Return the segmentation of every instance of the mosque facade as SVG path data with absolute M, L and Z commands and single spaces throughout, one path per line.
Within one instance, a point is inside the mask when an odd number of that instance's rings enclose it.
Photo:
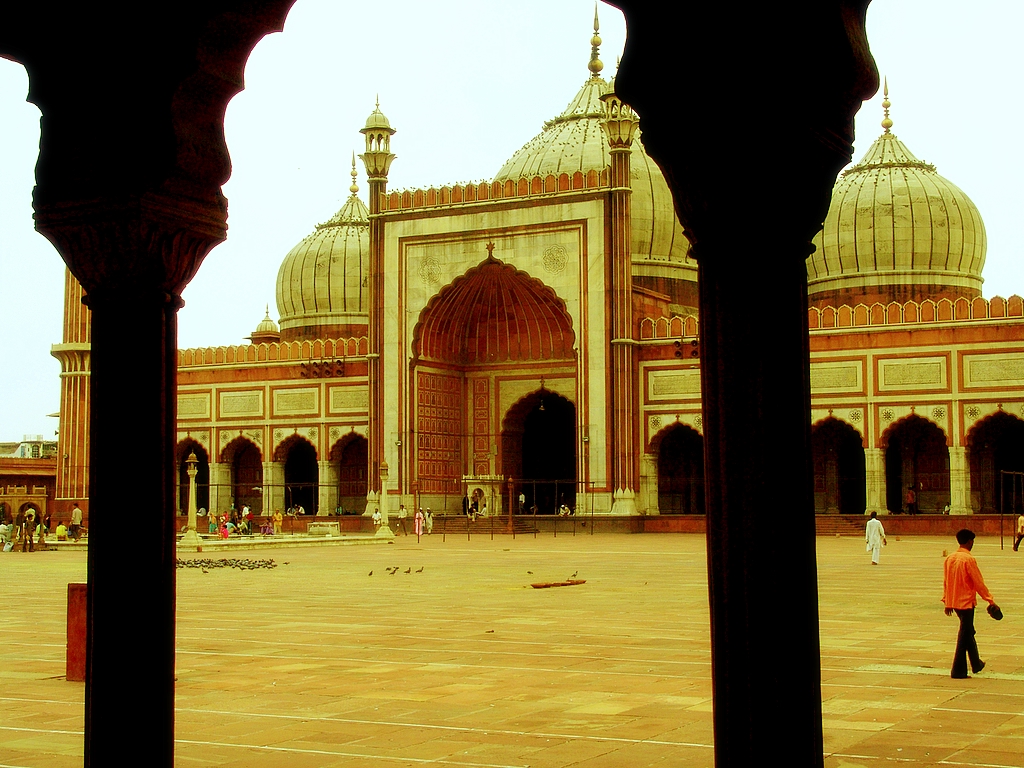
M 178 351 L 178 461 L 185 510 L 186 458 L 198 459 L 198 506 L 220 511 L 249 504 L 257 514 L 300 506 L 312 514 L 369 514 L 378 506 L 458 511 L 466 494 L 492 514 L 533 510 L 551 515 L 563 504 L 579 512 L 609 515 L 704 513 L 697 269 L 663 175 L 644 149 L 636 117 L 602 74 L 596 25 L 588 77 L 567 106 L 484 183 L 388 192 L 393 128 L 378 106 L 363 127 L 369 205 L 360 200 L 353 157 L 351 195 L 342 208 L 284 256 L 276 282 L 277 323 L 268 314 L 244 345 Z M 915 511 L 960 514 L 998 512 L 1003 471 L 1024 471 L 1024 299 L 981 298 L 986 245 L 983 221 L 970 198 L 896 139 L 886 100 L 882 133 L 863 158 L 838 179 L 827 219 L 807 263 L 816 511 L 823 514 Z M 88 321 L 70 278 L 64 342 L 53 349 L 65 368 L 57 486 L 59 503 L 87 498 L 82 457 L 87 455 Z M 772 297 L 764 296 L 763 323 L 750 331 L 773 343 Z M 766 509 L 784 507 L 785 499 L 765 499 Z M 798 384 L 802 371 L 778 371 Z M 780 434 L 800 426 L 778 423 Z

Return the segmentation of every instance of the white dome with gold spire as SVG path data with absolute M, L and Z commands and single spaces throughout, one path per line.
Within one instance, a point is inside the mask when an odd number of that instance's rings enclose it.
M 365 334 L 368 321 L 369 211 L 357 194 L 355 159 L 353 154 L 351 195 L 340 210 L 290 251 L 282 262 L 277 279 L 276 294 L 282 338 L 287 341 L 302 338 L 360 335 Z
M 882 133 L 859 163 L 844 171 L 833 190 L 832 201 L 822 230 L 813 240 L 816 250 L 807 261 L 809 294 L 812 304 L 833 304 L 964 296 L 972 298 L 980 295 L 986 251 L 986 231 L 978 209 L 963 191 L 937 173 L 934 166 L 916 158 L 891 130 L 887 83 L 884 91 Z
M 613 87 L 600 74 L 604 66 L 598 57 L 599 36 L 596 12 L 591 58 L 588 67 L 590 76 L 562 113 L 544 124 L 542 131 L 512 156 L 496 174 L 495 181 L 515 180 L 519 178 L 604 170 L 610 164 L 610 152 L 603 123 L 604 109 L 601 97 Z M 632 255 L 635 276 L 666 277 L 696 281 L 696 263 L 687 258 L 689 244 L 676 217 L 671 193 L 660 169 L 645 151 L 638 130 L 630 152 Z

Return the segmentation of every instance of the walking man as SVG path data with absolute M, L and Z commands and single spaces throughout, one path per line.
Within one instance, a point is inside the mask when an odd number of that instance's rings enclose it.
M 969 677 L 967 663 L 969 658 L 972 671 L 976 674 L 984 670 L 985 664 L 980 658 L 975 636 L 974 619 L 976 600 L 978 594 L 990 604 L 990 613 L 1001 618 L 999 609 L 985 584 L 975 558 L 971 553 L 975 539 L 974 531 L 962 529 L 955 534 L 960 548 L 946 558 L 944 568 L 944 592 L 943 599 L 945 615 L 950 616 L 955 612 L 960 621 L 960 625 L 951 673 L 953 679 L 964 679 Z
M 872 553 L 872 565 L 878 565 L 880 555 L 881 547 L 887 543 L 883 526 L 881 522 L 877 518 L 877 513 L 872 511 L 866 526 L 866 550 Z
M 1019 544 L 1024 538 L 1024 512 L 1023 510 L 1017 519 L 1015 540 L 1013 546 L 1013 551 L 1018 551 Z

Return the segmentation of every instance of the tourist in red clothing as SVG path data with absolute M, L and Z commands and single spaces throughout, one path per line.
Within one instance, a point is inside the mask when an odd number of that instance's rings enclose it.
M 944 596 L 945 614 L 950 617 L 955 611 L 960 621 L 960 625 L 951 673 L 953 679 L 969 678 L 967 663 L 969 657 L 972 671 L 979 674 L 986 665 L 980 658 L 975 637 L 974 619 L 976 595 L 980 594 L 998 613 L 998 607 L 985 584 L 975 558 L 971 553 L 975 539 L 974 531 L 962 528 L 956 535 L 960 548 L 946 558 L 944 568 Z

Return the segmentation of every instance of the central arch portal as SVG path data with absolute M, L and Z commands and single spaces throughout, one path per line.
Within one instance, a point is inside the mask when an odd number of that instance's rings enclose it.
M 547 390 L 540 390 L 523 398 L 510 409 L 505 417 L 502 432 L 502 475 L 521 481 L 521 490 L 526 498 L 526 510 L 536 505 L 538 514 L 556 514 L 559 506 L 565 504 L 574 510 L 577 486 L 576 411 L 574 404 L 566 398 Z

